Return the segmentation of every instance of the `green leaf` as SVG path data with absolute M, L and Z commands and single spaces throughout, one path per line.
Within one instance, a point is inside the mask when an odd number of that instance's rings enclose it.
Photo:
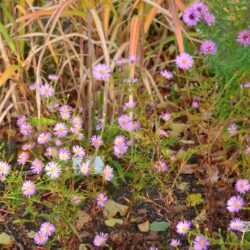
M 17 53 L 17 51 L 15 45 L 15 44 L 11 38 L 7 30 L 4 25 L 0 22 L 0 32 L 3 36 L 5 41 L 8 45 L 13 53 Z
M 125 184 L 126 182 L 124 175 L 123 168 L 122 167 L 118 162 L 114 161 L 113 162 L 117 171 L 118 175 Z
M 32 125 L 37 126 L 53 125 L 57 122 L 56 121 L 52 119 L 48 118 L 40 118 L 40 119 L 37 117 L 30 117 L 28 120 Z
M 111 219 L 105 220 L 105 224 L 110 227 L 114 227 L 117 223 L 118 224 L 122 225 L 123 224 L 123 220 L 122 219 L 112 218 Z
M 199 193 L 195 193 L 193 194 L 189 194 L 187 198 L 188 205 L 191 206 L 195 206 L 200 204 L 205 200 L 201 197 L 203 196 Z
M 169 224 L 168 223 L 164 221 L 161 221 L 159 222 L 156 221 L 150 224 L 150 230 L 153 231 L 158 232 L 163 231 L 165 231 L 169 228 Z

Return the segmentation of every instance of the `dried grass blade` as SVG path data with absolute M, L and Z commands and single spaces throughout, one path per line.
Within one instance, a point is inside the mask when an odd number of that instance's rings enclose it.
M 169 10 L 171 14 L 173 22 L 174 27 L 174 31 L 177 41 L 178 46 L 180 53 L 183 53 L 184 51 L 184 46 L 182 33 L 181 29 L 181 25 L 176 8 L 175 0 L 169 0 Z
M 152 7 L 147 15 L 147 18 L 144 25 L 144 33 L 147 33 L 151 24 L 152 24 L 153 19 L 155 16 L 158 10 L 156 7 Z M 157 4 L 160 5 L 162 2 L 162 0 L 157 0 Z

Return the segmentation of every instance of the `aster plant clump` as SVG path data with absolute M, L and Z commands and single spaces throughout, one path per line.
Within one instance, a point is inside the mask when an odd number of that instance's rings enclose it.
M 9 122 L 8 129 L 2 129 L 8 136 L 6 150 L 0 145 L 0 217 L 8 224 L 11 220 L 22 228 L 27 244 L 38 249 L 77 249 L 83 247 L 99 249 L 193 249 L 198 250 L 221 249 L 249 249 L 250 226 L 249 217 L 249 126 L 248 116 L 250 25 L 239 20 L 249 16 L 244 5 L 247 0 L 236 0 L 191 1 L 190 7 L 179 1 L 137 1 L 133 4 L 121 1 L 98 2 L 95 7 L 91 1 L 83 1 L 81 8 L 75 12 L 76 2 L 59 3 L 58 13 L 63 12 L 55 25 L 75 16 L 87 23 L 87 28 L 64 37 L 66 53 L 57 53 L 57 41 L 63 41 L 54 35 L 53 24 L 38 62 L 37 81 L 23 91 L 22 83 L 17 91 L 8 92 L 0 108 L 1 110 L 11 93 L 13 101 L 9 107 L 24 105 L 25 109 L 18 109 L 9 117 L 3 112 L 0 118 Z M 12 54 L 22 51 L 13 47 L 34 34 L 23 34 L 19 22 L 30 16 L 18 18 L 16 44 L 1 25 L 1 33 L 7 40 L 0 46 L 1 54 L 6 55 L 2 45 L 7 44 Z M 15 66 L 1 73 L 0 86 L 16 80 L 23 69 Z M 40 63 L 46 47 L 57 65 L 57 74 L 49 74 L 47 78 L 43 75 L 46 70 L 51 71 L 52 66 Z M 32 62 L 36 66 L 36 58 L 22 60 L 28 48 L 25 43 L 23 54 L 18 55 L 17 62 L 21 64 L 28 76 L 30 71 L 24 68 Z M 166 37 L 162 32 L 166 19 L 177 36 Z M 16 92 L 24 92 L 28 103 L 23 104 L 23 99 L 16 99 Z M 17 146 L 15 152 L 8 152 L 13 137 Z M 39 10 L 33 16 L 46 15 L 51 12 L 52 8 L 44 12 Z M 118 12 L 119 8 L 124 8 L 126 19 Z M 70 60 L 57 60 L 60 56 L 69 56 Z M 65 32 L 65 25 L 61 25 L 56 31 Z M 20 79 L 17 82 L 31 81 L 33 77 Z M 35 51 L 41 51 L 42 46 L 33 46 Z M 11 16 L 5 11 L 3 20 Z M 69 90 L 70 82 L 74 81 L 74 86 Z M 116 27 L 118 16 L 122 21 Z M 37 35 L 46 34 L 46 29 Z M 27 11 L 26 6 L 18 8 Z M 15 124 L 8 121 L 14 118 Z M 147 31 L 149 23 L 152 30 Z M 3 64 L 10 65 L 6 59 Z M 130 42 L 125 41 L 129 36 Z

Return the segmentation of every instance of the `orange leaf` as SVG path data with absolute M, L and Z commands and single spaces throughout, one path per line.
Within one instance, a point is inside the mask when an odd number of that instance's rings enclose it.
M 169 0 L 169 10 L 171 14 L 173 22 L 175 35 L 176 37 L 178 46 L 180 53 L 182 53 L 184 52 L 183 35 L 182 37 L 181 25 L 176 8 L 176 4 L 174 0 Z
M 156 14 L 158 9 L 156 7 L 152 7 L 149 12 L 147 16 L 147 18 L 144 25 L 144 33 L 148 33 L 147 32 L 151 24 L 153 19 Z M 162 0 L 157 0 L 157 4 L 160 5 L 162 2 Z

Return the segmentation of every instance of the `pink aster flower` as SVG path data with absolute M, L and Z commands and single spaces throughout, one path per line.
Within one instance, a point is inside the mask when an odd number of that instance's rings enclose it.
M 68 132 L 67 126 L 63 123 L 57 123 L 54 128 L 54 133 L 57 137 L 61 138 L 66 136 Z
M 71 120 L 72 120 L 72 124 L 74 132 L 79 132 L 82 128 L 83 122 L 82 118 L 81 118 L 77 116 L 73 116 Z
M 170 244 L 171 247 L 177 247 L 181 245 L 181 243 L 179 239 L 171 239 Z
M 27 122 L 27 117 L 23 115 L 19 116 L 19 118 L 17 120 L 17 124 L 19 127 Z
M 186 70 L 190 69 L 193 65 L 193 60 L 192 56 L 184 52 L 185 53 L 182 53 L 176 57 L 176 63 L 177 67 L 181 69 Z
M 189 26 L 194 26 L 199 22 L 201 14 L 194 8 L 192 7 L 186 9 L 183 15 L 183 19 L 184 23 L 185 23 Z
M 121 128 L 123 129 L 127 129 L 130 121 L 131 121 L 131 118 L 127 115 L 123 115 L 118 118 L 118 122 Z
M 151 250 L 159 250 L 158 247 L 152 246 L 148 249 Z
M 80 157 L 81 158 L 85 156 L 85 150 L 83 149 L 84 148 L 78 145 L 74 145 L 76 146 L 73 146 L 72 150 L 74 154 L 74 156 Z
M 58 151 L 57 151 L 56 147 L 48 147 L 46 150 L 46 155 L 50 157 L 54 157 L 58 155 Z
M 132 62 L 136 62 L 137 60 L 137 59 L 136 55 L 130 55 L 129 57 L 129 61 Z
M 122 59 L 118 59 L 116 63 L 117 63 L 118 66 L 122 66 L 121 65 L 130 63 L 130 60 L 127 58 L 120 58 Z
M 72 107 L 68 105 L 64 105 L 60 107 L 59 110 L 60 115 L 63 120 L 69 120 L 70 116 L 71 118 Z
M 210 246 L 209 242 L 206 237 L 202 236 L 196 236 L 194 242 L 194 250 L 204 250 L 208 249 L 209 244 Z
M 34 83 L 30 85 L 29 84 L 29 89 L 33 91 L 35 90 L 39 90 L 39 89 L 42 84 L 43 83 L 36 82 Z
M 105 207 L 106 203 L 108 199 L 108 198 L 104 193 L 100 193 L 97 197 L 96 199 L 97 201 L 97 205 L 100 207 Z
M 93 76 L 94 76 L 96 80 L 100 80 L 107 81 L 109 79 L 111 71 L 106 64 L 98 64 L 93 67 Z
M 129 121 L 126 127 L 126 130 L 131 131 L 135 131 L 139 129 L 140 127 L 140 122 L 136 121 Z
M 161 129 L 159 131 L 159 135 L 166 137 L 170 137 L 169 136 L 168 132 Z
M 239 43 L 244 46 L 246 46 L 250 44 L 250 31 L 248 30 L 245 30 L 241 31 L 238 35 L 237 39 L 238 43 Z
M 70 152 L 64 147 L 65 148 L 60 148 L 58 151 L 58 156 L 59 160 L 66 162 L 69 161 L 70 157 Z
M 125 144 L 126 144 L 126 140 L 124 136 L 123 135 L 119 135 L 117 136 L 116 136 L 114 140 L 114 144 L 118 146 L 118 145 Z
M 10 166 L 7 162 L 0 161 L 0 177 L 2 177 L 7 176 L 9 172 L 11 167 Z
M 240 196 L 233 196 L 228 200 L 227 205 L 227 209 L 231 212 L 239 212 L 244 205 L 244 201 L 242 197 Z
M 213 41 L 209 40 L 205 40 L 207 41 L 204 41 L 201 45 L 200 49 L 204 56 L 209 55 L 214 55 L 216 53 L 217 49 L 216 45 Z
M 235 186 L 236 186 L 237 193 L 238 192 L 240 193 L 243 194 L 249 191 L 250 189 L 250 185 L 248 180 L 244 179 L 239 179 L 241 180 L 238 180 Z
M 40 174 L 42 172 L 43 168 L 43 164 L 41 160 L 37 159 L 35 159 L 31 164 L 31 168 L 32 172 L 36 174 Z
M 235 218 L 231 220 L 229 226 L 230 229 L 234 231 L 241 231 L 244 226 L 244 222 L 240 219 L 239 218 Z
M 103 146 L 103 140 L 102 142 L 101 136 L 93 135 L 95 136 L 92 136 L 90 140 L 93 147 L 94 146 L 95 148 L 99 148 L 102 144 Z
M 199 15 L 203 15 L 205 14 L 209 11 L 208 8 L 204 3 L 200 2 L 196 2 L 191 6 L 201 14 Z
M 138 78 L 133 78 L 135 79 L 124 79 L 123 82 L 126 83 L 133 83 L 134 84 L 138 82 Z
M 99 233 L 101 234 L 97 234 L 95 237 L 93 242 L 95 246 L 99 247 L 103 247 L 106 243 L 108 239 L 108 235 L 104 233 Z
M 124 144 L 115 145 L 114 148 L 114 154 L 119 158 L 123 157 L 121 156 L 123 155 L 127 152 L 128 148 L 127 144 L 123 143 Z
M 73 198 L 72 196 L 71 202 L 75 204 L 78 204 L 82 201 L 79 197 L 75 196 Z
M 55 226 L 49 222 L 48 221 L 43 223 L 42 223 L 40 227 L 40 232 L 45 235 L 47 236 L 51 236 L 54 232 L 55 230 Z
M 28 197 L 32 196 L 35 192 L 35 184 L 31 181 L 25 181 L 22 186 L 22 192 L 24 196 L 28 196 Z
M 54 88 L 50 85 L 46 83 L 46 84 L 40 86 L 39 91 L 40 95 L 44 97 L 49 97 L 53 96 L 55 92 Z
M 48 77 L 49 80 L 58 81 L 59 79 L 59 77 L 57 75 L 53 74 L 49 74 Z
M 236 124 L 233 124 L 229 126 L 227 130 L 228 130 L 228 133 L 232 136 L 236 134 L 237 132 L 237 128 Z
M 60 176 L 61 172 L 61 168 L 57 163 L 53 162 L 49 162 L 45 167 L 46 174 L 53 179 L 58 178 Z
M 18 162 L 19 164 L 23 164 L 22 165 L 26 163 L 29 158 L 29 153 L 25 152 L 22 152 L 18 157 L 17 163 Z
M 167 79 L 167 80 L 171 80 L 173 78 L 173 74 L 169 71 L 168 70 L 164 70 L 160 72 L 160 75 Z
M 29 142 L 31 143 L 26 143 L 22 146 L 22 150 L 31 150 L 35 147 L 35 143 L 33 142 Z
M 62 141 L 58 139 L 55 140 L 55 145 L 57 146 L 61 146 L 62 145 Z
M 49 112 L 53 113 L 57 112 L 59 107 L 59 103 L 55 102 L 50 102 L 47 106 L 47 107 L 49 111 Z
M 209 26 L 213 25 L 215 21 L 215 17 L 212 13 L 208 12 L 207 12 L 203 14 L 204 22 Z
M 84 135 L 81 133 L 76 133 L 76 139 L 80 141 L 84 139 Z
M 105 122 L 103 118 L 101 119 L 100 119 L 96 126 L 96 130 L 101 130 L 104 126 Z
M 239 86 L 242 88 L 250 88 L 250 82 L 246 82 L 248 83 L 242 84 Z
M 89 162 L 84 162 L 86 163 L 82 163 L 79 168 L 80 173 L 84 175 L 85 176 L 87 176 L 89 174 L 90 170 Z
M 178 222 L 176 226 L 176 230 L 178 234 L 185 235 L 191 228 L 191 222 L 186 220 L 184 220 L 179 222 Z
M 28 136 L 32 134 L 32 128 L 31 124 L 27 123 L 23 123 L 22 125 L 21 123 L 20 129 L 20 133 L 25 136 Z
M 111 168 L 111 167 L 107 165 L 107 166 L 104 167 L 103 172 L 103 176 L 105 181 L 111 181 L 114 176 L 113 172 L 113 168 Z
M 134 102 L 129 102 L 125 103 L 125 105 L 123 107 L 124 110 L 131 109 L 133 109 L 136 105 L 136 103 Z
M 35 232 L 34 238 L 34 242 L 38 245 L 45 245 L 47 242 L 49 238 L 41 232 L 37 232 L 36 234 Z
M 165 173 L 167 170 L 166 164 L 162 161 L 158 161 L 157 163 L 156 161 L 155 168 L 158 173 Z
M 40 144 L 45 144 L 50 141 L 52 136 L 51 133 L 47 132 L 45 133 L 41 133 L 38 137 L 37 142 Z
M 195 101 L 192 102 L 192 107 L 196 109 L 200 108 L 199 107 L 199 103 Z
M 166 112 L 167 113 L 162 113 L 161 115 L 162 119 L 166 122 L 171 120 L 171 114 L 170 114 Z

